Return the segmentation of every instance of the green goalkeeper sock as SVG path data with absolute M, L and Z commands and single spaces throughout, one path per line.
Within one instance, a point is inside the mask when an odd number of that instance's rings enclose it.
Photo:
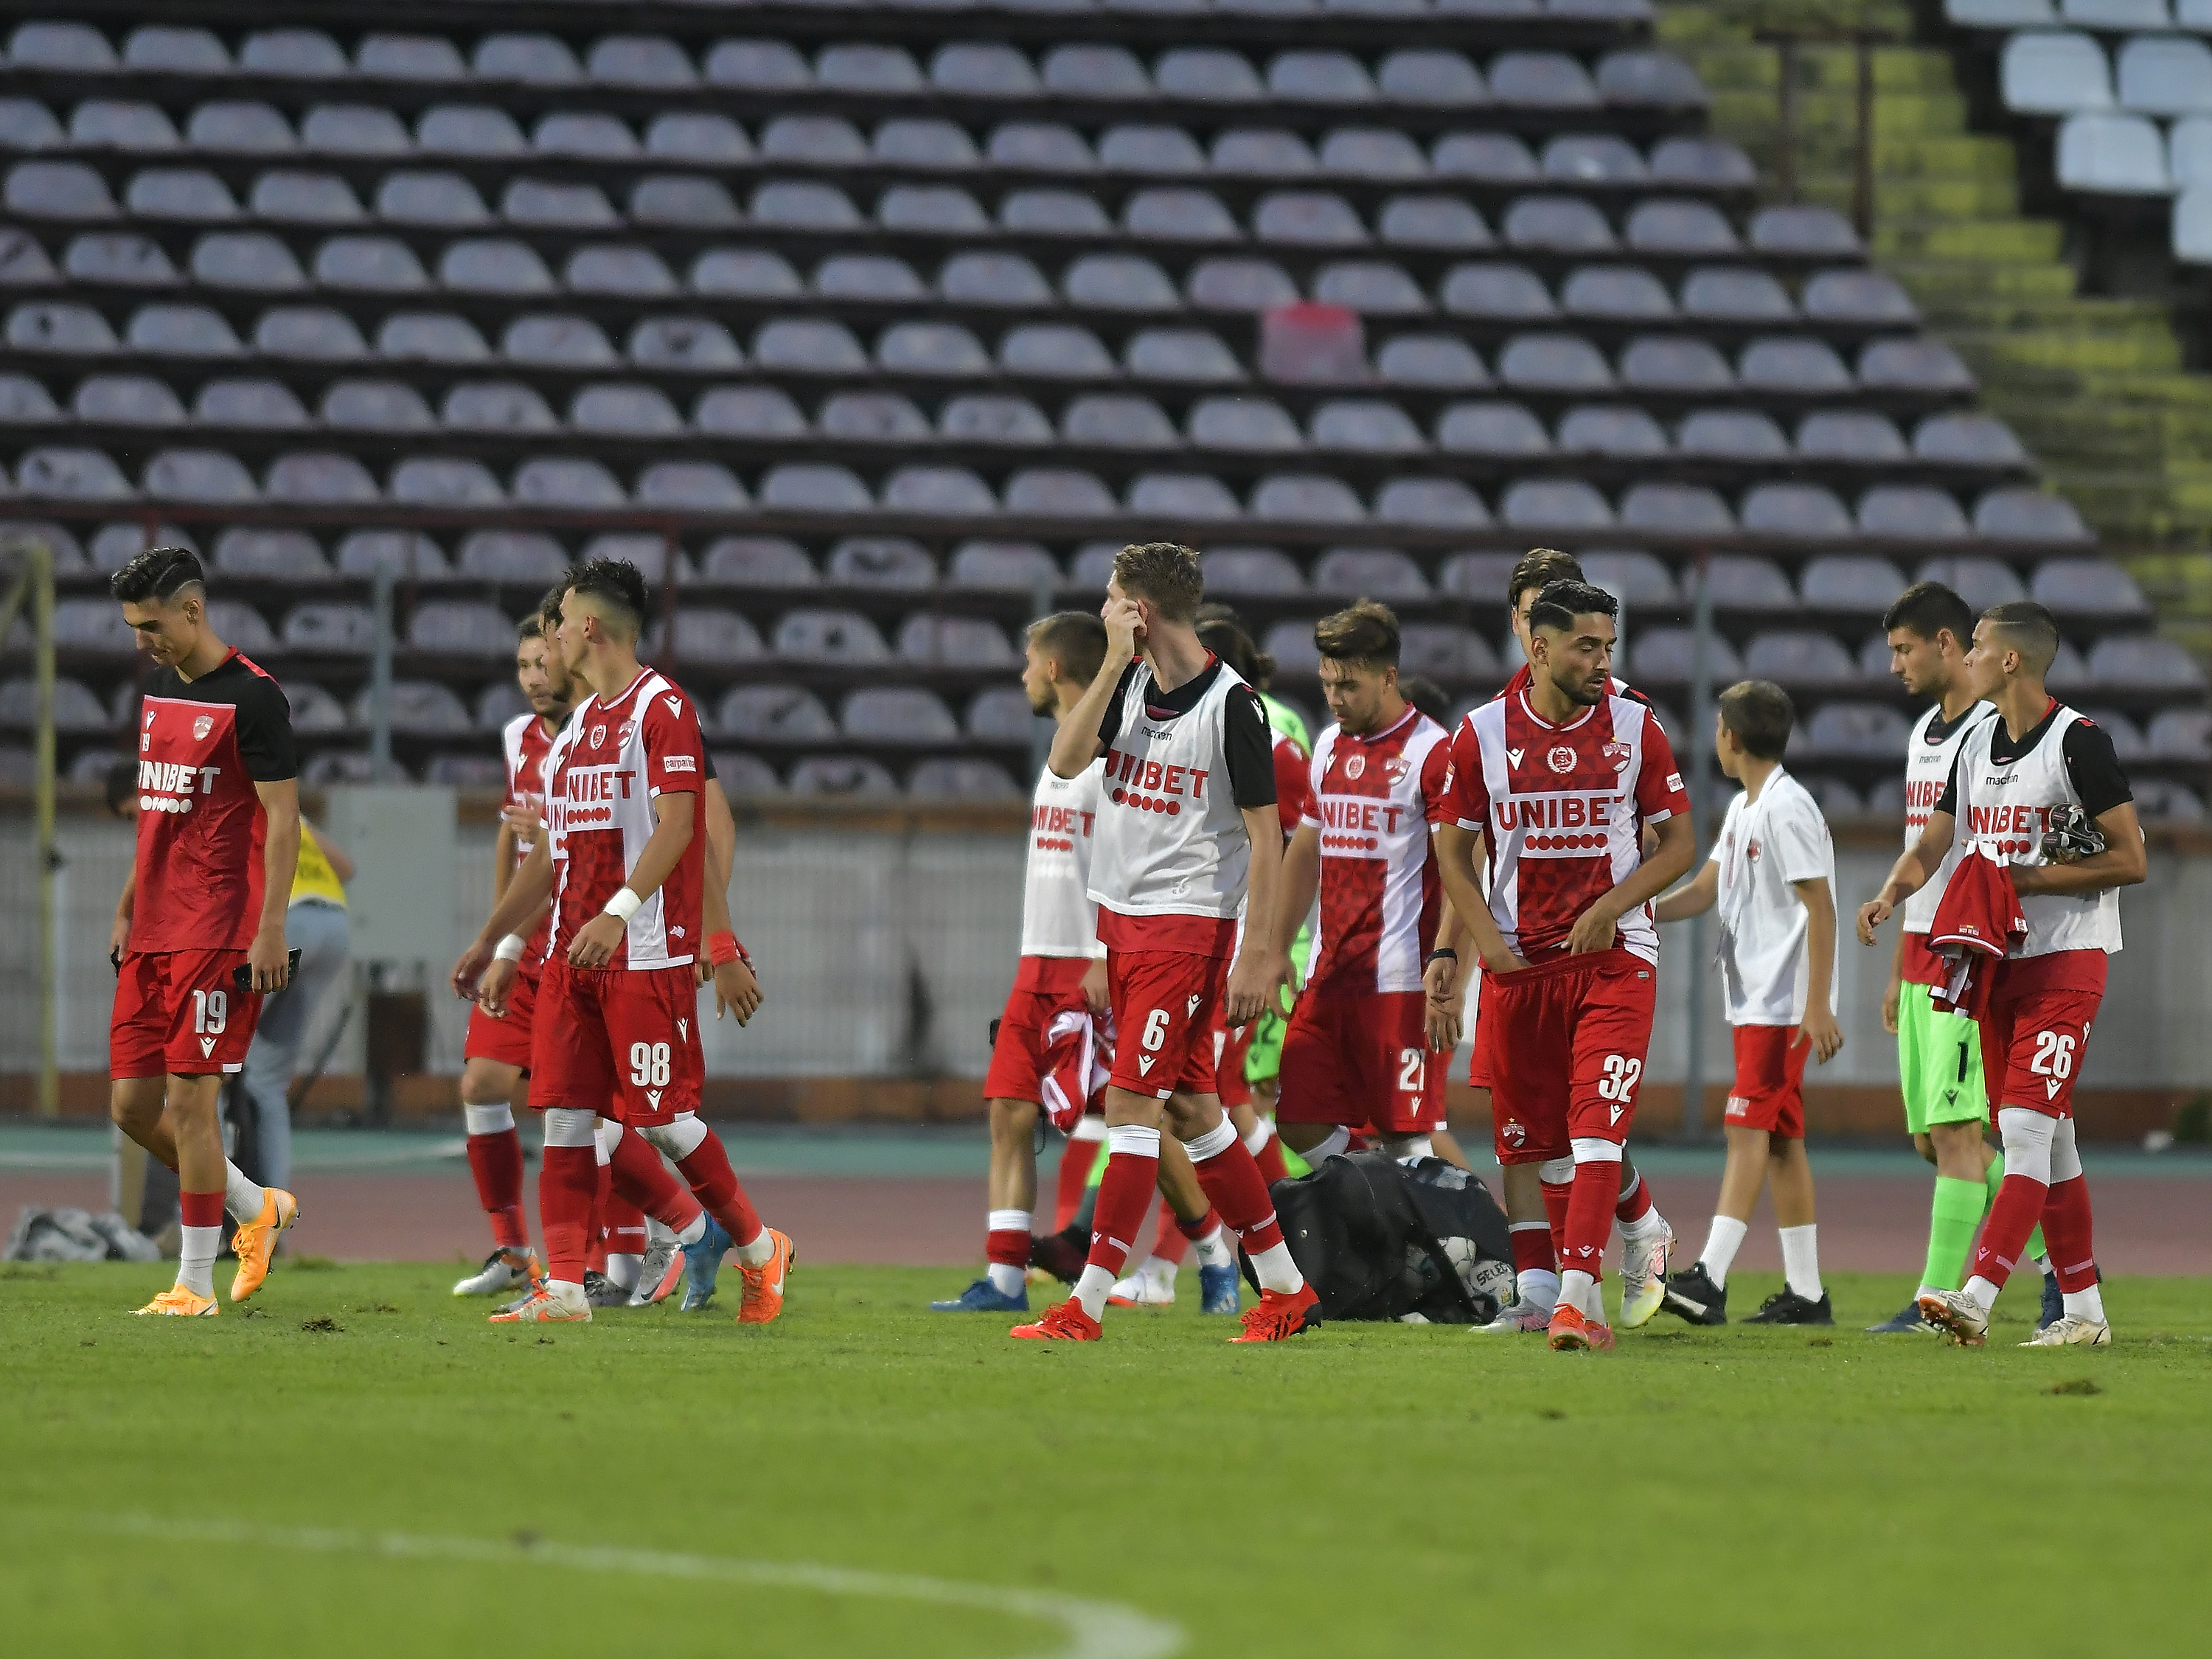
M 1985 1207 L 1986 1192 L 1981 1182 L 1939 1176 L 1935 1182 L 1928 1249 L 1923 1282 L 1927 1288 L 1955 1291 L 1961 1286 L 1967 1257 Z
M 2004 1177 L 2006 1164 L 2003 1154 L 1999 1151 L 1994 1153 L 1985 1175 L 1986 1206 L 1994 1206 Z M 2027 1255 L 2031 1260 L 2041 1261 L 2048 1255 L 2039 1223 L 2033 1231 L 2025 1248 Z

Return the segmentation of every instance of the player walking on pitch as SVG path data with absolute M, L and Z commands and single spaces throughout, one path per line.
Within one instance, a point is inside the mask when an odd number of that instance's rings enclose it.
M 1071 779 L 1044 768 L 1036 787 L 1025 867 L 1020 961 L 997 1031 L 984 1091 L 991 1135 L 986 1245 L 988 1271 L 956 1297 L 931 1304 L 939 1312 L 1027 1311 L 1026 1277 L 1036 1190 L 1036 1134 L 1042 1099 L 1048 1029 L 1060 1011 L 1080 1005 L 1098 1018 L 1107 1012 L 1104 950 L 1097 939 L 1096 905 L 1087 894 L 1099 794 L 1099 765 L 1094 764 Z M 1023 687 L 1034 710 L 1065 724 L 1098 671 L 1106 649 L 1105 629 L 1097 617 L 1071 611 L 1045 617 L 1028 628 Z M 1072 1140 L 1064 1159 L 1071 1164 L 1084 1161 L 1094 1142 Z
M 1213 1029 L 1250 1020 L 1290 975 L 1278 890 L 1281 850 L 1269 729 L 1255 694 L 1198 641 L 1191 622 L 1204 590 L 1198 554 L 1186 546 L 1151 543 L 1127 546 L 1117 555 L 1103 612 L 1109 643 L 1098 674 L 1054 735 L 1050 769 L 1072 780 L 1106 757 L 1091 874 L 1116 1030 L 1115 1060 L 1105 1099 L 1109 1160 L 1097 1197 L 1091 1251 L 1070 1298 L 1012 1334 L 1027 1339 L 1098 1340 L 1105 1302 L 1122 1269 L 1155 1190 L 1163 1118 L 1186 1149 L 1206 1196 L 1243 1243 L 1263 1294 L 1233 1342 L 1279 1340 L 1319 1324 L 1318 1300 L 1290 1256 L 1258 1165 L 1216 1097 Z M 1229 964 L 1240 911 L 1246 915 L 1243 945 Z
M 1985 1139 L 1990 1120 L 1978 1028 L 1970 1015 L 1936 1006 L 1930 991 L 1946 977 L 1944 966 L 1928 942 L 1936 905 L 1961 849 L 1955 842 L 1926 885 L 1906 900 L 1883 1011 L 1884 1027 L 1897 1037 L 1904 1114 L 1917 1151 L 1936 1168 L 1926 1255 L 1920 1287 L 1896 1316 L 1869 1329 L 1875 1334 L 1935 1333 L 1918 1311 L 1917 1297 L 1930 1291 L 1960 1289 L 1974 1235 L 2002 1184 L 2005 1159 Z M 1905 759 L 1905 849 L 1917 844 L 1947 783 L 1965 735 L 1994 712 L 1975 695 L 1965 665 L 1976 617 L 1962 598 L 1941 583 L 1923 582 L 1905 590 L 1883 616 L 1893 672 L 1910 695 L 1936 699 L 1908 736 Z M 2029 1239 L 2029 1252 L 2045 1268 L 2045 1324 L 2058 1316 L 2057 1281 L 2049 1276 L 2039 1229 Z
M 546 762 L 548 826 L 453 975 L 457 986 L 471 982 L 495 952 L 502 976 L 485 978 L 486 1011 L 500 1014 L 505 967 L 520 955 L 513 934 L 553 895 L 550 942 L 537 997 L 548 1017 L 532 1019 L 531 1106 L 546 1112 L 540 1207 L 548 1280 L 498 1320 L 588 1322 L 592 1313 L 582 1283 L 597 1175 L 598 1120 L 603 1113 L 675 1162 L 708 1217 L 734 1244 L 745 1279 L 739 1323 L 766 1323 L 780 1312 L 793 1249 L 787 1236 L 761 1225 L 714 1134 L 696 1118 L 703 1068 L 699 1036 L 697 958 L 703 946 L 718 968 L 738 952 L 726 926 L 702 937 L 720 910 L 703 900 L 706 836 L 694 832 L 706 763 L 696 710 L 666 679 L 638 664 L 635 648 L 646 602 L 643 579 L 627 561 L 598 560 L 582 566 L 563 586 L 556 641 L 565 672 L 592 691 L 556 740 Z
M 1722 771 L 1744 787 L 1731 802 L 1712 853 L 1695 878 L 1654 906 L 1660 923 L 1685 920 L 1718 905 L 1721 919 L 1719 963 L 1735 1054 L 1735 1076 L 1724 1113 L 1728 1152 L 1717 1212 L 1698 1261 L 1668 1280 L 1664 1305 L 1693 1324 L 1725 1324 L 1727 1275 L 1764 1186 L 1771 1183 L 1786 1283 L 1750 1320 L 1752 1323 L 1832 1325 L 1832 1311 L 1819 1273 L 1813 1177 L 1804 1147 L 1803 1073 L 1808 1057 L 1826 1064 L 1844 1045 L 1835 1013 L 1838 962 L 1832 842 L 1817 802 L 1781 765 L 1795 714 L 1784 690 L 1767 681 L 1743 681 L 1721 694 L 1714 742 Z
M 1617 603 L 1609 593 L 1574 581 L 1547 584 L 1530 609 L 1529 686 L 1471 711 L 1452 737 L 1451 809 L 1455 820 L 1436 832 L 1440 874 L 1486 971 L 1481 1019 L 1493 1024 L 1487 1050 L 1501 1116 L 1522 1127 L 1523 1151 L 1546 1161 L 1572 1159 L 1561 1241 L 1562 1274 L 1548 1334 L 1554 1350 L 1613 1346 L 1598 1285 L 1620 1191 L 1620 1164 L 1649 1045 L 1659 945 L 1650 901 L 1684 873 L 1695 854 L 1686 797 L 1668 742 L 1648 706 L 1613 691 L 1610 672 Z M 1656 831 L 1656 850 L 1646 860 L 1641 844 L 1647 823 Z M 1488 895 L 1477 885 L 1476 856 L 1486 860 Z
M 2043 606 L 2022 600 L 1984 611 L 1965 663 L 1972 690 L 1997 712 L 1967 732 L 1921 840 L 1901 856 L 1880 894 L 1858 911 L 1858 937 L 1868 945 L 1896 906 L 1927 885 L 1956 850 L 1948 884 L 1957 885 L 1974 854 L 2001 866 L 2027 929 L 2016 951 L 1978 970 L 1991 975 L 1978 1014 L 1989 1096 L 1998 1109 L 2007 1170 L 1961 1290 L 1930 1289 L 1917 1298 L 1923 1316 L 1963 1343 L 1978 1346 L 1986 1338 L 1990 1312 L 2039 1218 L 2063 1296 L 2062 1316 L 2022 1346 L 2106 1345 L 2110 1340 L 2094 1255 L 2091 1206 L 2075 1141 L 2071 1097 L 2106 984 L 2109 956 L 2123 947 L 2118 890 L 2146 878 L 2147 854 L 2128 782 L 2104 731 L 2048 695 L 2044 680 L 2059 645 L 2056 623 Z
M 1422 975 L 1442 895 L 1431 843 L 1433 825 L 1448 820 L 1449 733 L 1406 702 L 1399 691 L 1400 624 L 1387 606 L 1364 600 L 1316 624 L 1322 690 L 1335 721 L 1322 731 L 1313 754 L 1307 812 L 1285 854 L 1285 914 L 1303 916 L 1320 893 L 1320 931 L 1310 981 L 1291 1016 L 1285 1042 L 1278 1115 L 1287 1144 L 1315 1163 L 1345 1148 L 1351 1131 L 1370 1125 L 1393 1157 L 1432 1156 L 1431 1136 L 1444 1127 L 1444 1058 L 1431 1056 Z
M 289 975 L 284 926 L 300 839 L 295 753 L 288 703 L 276 681 L 219 638 L 208 619 L 204 572 L 196 555 L 178 547 L 143 550 L 112 577 L 110 588 L 138 643 L 157 665 L 139 708 L 137 854 L 110 932 L 117 981 L 111 1018 L 111 1114 L 117 1125 L 179 1176 L 181 1242 L 177 1282 L 137 1312 L 173 1316 L 215 1316 L 212 1269 L 226 1209 L 237 1222 L 233 1302 L 250 1297 L 264 1280 L 277 1236 L 298 1218 L 293 1194 L 252 1183 L 224 1155 L 219 1113 L 222 1078 L 241 1071 L 264 994 L 283 988 Z

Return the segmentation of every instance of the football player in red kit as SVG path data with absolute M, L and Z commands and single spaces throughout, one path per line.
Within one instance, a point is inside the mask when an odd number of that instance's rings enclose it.
M 1617 602 L 1606 592 L 1569 580 L 1547 584 L 1530 610 L 1530 685 L 1470 712 L 1452 738 L 1452 809 L 1457 821 L 1437 830 L 1439 871 L 1486 972 L 1481 1018 L 1496 1023 L 1487 1048 L 1500 1109 L 1547 1157 L 1571 1156 L 1574 1172 L 1561 1237 L 1562 1285 L 1548 1330 L 1554 1349 L 1612 1346 L 1598 1285 L 1620 1189 L 1620 1165 L 1650 1036 L 1658 942 L 1650 902 L 1685 872 L 1695 854 L 1686 795 L 1667 739 L 1647 706 L 1613 691 L 1610 672 Z M 1647 823 L 1656 830 L 1656 848 L 1647 860 L 1641 844 Z M 1486 897 L 1476 882 L 1478 851 L 1490 876 Z
M 1215 1094 L 1214 1029 L 1249 1020 L 1290 977 L 1278 889 L 1281 847 L 1269 728 L 1255 693 L 1197 639 L 1192 621 L 1203 589 L 1199 556 L 1187 546 L 1148 543 L 1119 552 L 1103 610 L 1109 646 L 1097 678 L 1057 732 L 1048 763 L 1059 777 L 1077 777 L 1105 756 L 1091 876 L 1116 1032 L 1115 1066 L 1105 1100 L 1109 1161 L 1098 1193 L 1090 1255 L 1070 1298 L 1012 1334 L 1024 1339 L 1098 1340 L 1106 1302 L 1142 1224 L 1156 1184 L 1163 1119 L 1185 1146 L 1207 1199 L 1243 1243 L 1262 1293 L 1236 1341 L 1280 1340 L 1319 1323 L 1318 1301 L 1284 1244 L 1265 1180 Z
M 137 854 L 110 932 L 117 981 L 111 1018 L 111 1115 L 119 1127 L 179 1176 L 181 1244 L 176 1284 L 137 1311 L 173 1316 L 216 1314 L 211 1274 L 226 1210 L 238 1223 L 232 1301 L 244 1300 L 264 1281 L 278 1235 L 298 1218 L 292 1194 L 253 1184 L 224 1155 L 218 1101 L 222 1078 L 241 1071 L 264 994 L 282 989 L 289 979 L 285 925 L 300 838 L 295 743 L 287 700 L 274 679 L 220 639 L 209 620 L 203 566 L 187 549 L 147 549 L 114 574 L 109 586 L 139 644 L 156 665 L 139 708 Z

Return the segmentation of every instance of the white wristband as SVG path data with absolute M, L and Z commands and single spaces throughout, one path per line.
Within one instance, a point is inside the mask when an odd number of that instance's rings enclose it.
M 520 962 L 525 952 L 526 942 L 523 936 L 511 933 L 503 937 L 495 947 L 494 956 L 495 960 L 508 962 Z
M 634 916 L 643 902 L 641 896 L 626 885 L 618 889 L 609 899 L 603 908 L 603 914 L 611 915 L 626 923 Z

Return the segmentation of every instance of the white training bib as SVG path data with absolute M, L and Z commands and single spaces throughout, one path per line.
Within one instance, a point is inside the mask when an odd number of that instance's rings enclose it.
M 1940 742 L 1929 742 L 1929 734 L 1942 717 L 1940 702 L 1915 723 L 1906 746 L 1905 787 L 1905 847 L 1908 851 L 1917 846 L 1950 778 L 1958 752 L 1969 731 L 1995 715 L 1988 702 L 1976 702 Z M 1900 914 L 1903 932 L 1924 934 L 1929 931 L 1943 887 L 1963 853 L 1963 842 L 1955 842 L 1929 882 L 1905 900 Z
M 2040 841 L 2052 809 L 2062 805 L 2082 805 L 2063 763 L 2063 733 L 2081 715 L 2062 705 L 2032 751 L 2002 765 L 1993 763 L 1990 753 L 2001 721 L 1994 718 L 1976 725 L 1962 744 L 1959 762 L 1955 855 L 1971 842 L 2000 862 L 2024 865 L 2040 862 Z M 2094 949 L 2116 954 L 2123 948 L 2118 896 L 2116 888 L 2089 895 L 2026 894 L 2019 902 L 2029 926 L 2021 957 Z
M 1238 915 L 1245 896 L 1250 855 L 1249 841 L 1227 775 L 1224 708 L 1230 692 L 1245 684 L 1224 662 L 1190 711 L 1158 721 L 1147 713 L 1147 694 L 1154 683 L 1149 665 L 1140 660 L 1123 696 L 1119 729 L 1101 767 L 1099 812 L 1088 893 L 1091 899 L 1123 915 L 1178 915 L 1228 918 Z
M 1024 957 L 1092 957 L 1104 954 L 1097 939 L 1097 907 L 1088 894 L 1103 762 L 1094 763 L 1075 779 L 1061 779 L 1048 767 L 1042 771 L 1033 798 L 1032 817 L 1026 861 L 1021 951 Z

